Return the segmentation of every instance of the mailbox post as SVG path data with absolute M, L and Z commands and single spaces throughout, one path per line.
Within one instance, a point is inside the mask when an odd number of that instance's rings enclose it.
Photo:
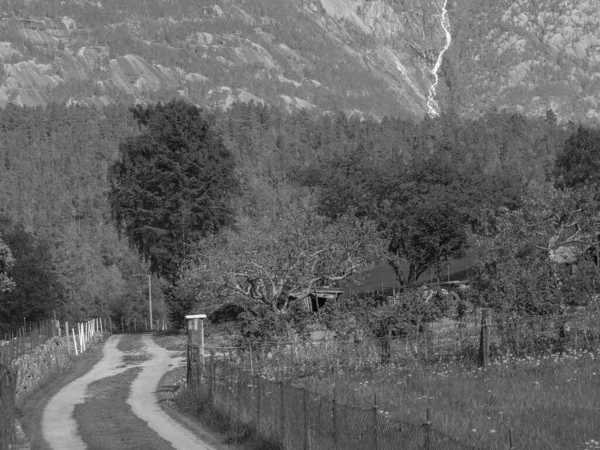
M 196 314 L 194 315 L 186 315 L 188 339 L 187 350 L 187 385 L 189 388 L 195 382 L 199 388 L 202 372 L 204 367 L 204 329 L 203 322 L 206 318 L 206 314 Z

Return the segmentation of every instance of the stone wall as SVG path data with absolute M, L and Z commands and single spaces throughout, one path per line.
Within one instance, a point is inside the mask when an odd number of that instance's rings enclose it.
M 33 393 L 56 373 L 66 369 L 71 364 L 73 355 L 69 355 L 65 336 L 51 338 L 43 344 L 38 346 L 32 351 L 25 354 L 13 361 L 12 365 L 18 372 L 17 384 L 16 391 L 17 403 L 21 401 L 29 394 Z M 98 332 L 87 345 L 91 345 L 95 342 L 102 339 L 102 335 Z
M 64 337 L 55 337 L 50 339 L 45 343 L 36 347 L 34 350 L 23 355 L 14 361 L 12 365 L 18 372 L 16 394 L 18 403 L 25 395 L 33 392 L 54 373 L 67 367 L 71 361 L 69 357 L 66 341 Z

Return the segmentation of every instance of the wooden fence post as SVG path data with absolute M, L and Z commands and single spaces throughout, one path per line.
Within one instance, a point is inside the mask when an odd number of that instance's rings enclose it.
M 424 449 L 427 450 L 431 450 L 431 413 L 429 408 L 427 408 L 426 413 L 426 423 L 423 425 L 425 433 L 424 440 Z
M 74 327 L 72 330 L 73 344 L 76 357 L 77 355 L 78 357 L 78 351 L 76 337 L 76 333 Z
M 374 422 L 374 428 L 373 432 L 374 436 L 374 445 L 373 449 L 378 450 L 379 445 L 378 440 L 378 412 L 377 395 L 375 391 L 374 393 L 373 418 Z
M 212 350 L 211 349 L 209 366 L 210 378 L 210 383 L 209 390 L 210 402 L 211 406 L 214 406 L 214 386 L 215 374 L 214 355 L 214 351 Z
M 285 382 L 281 381 L 279 382 L 280 388 L 280 406 L 281 428 L 281 436 L 282 448 L 285 448 L 285 410 L 284 387 L 284 383 Z
M 242 397 L 241 393 L 242 389 L 242 371 L 240 366 L 238 366 L 237 395 L 237 410 L 236 412 L 238 417 L 236 419 L 236 426 L 238 430 L 238 436 L 240 433 L 242 422 L 242 407 L 241 409 L 242 401 Z M 198 373 L 198 377 L 200 377 L 200 373 Z
M 308 391 L 306 387 L 306 382 L 303 388 L 303 404 L 304 426 L 304 450 L 310 450 L 309 433 L 308 405 Z
M 78 327 L 80 346 L 80 353 L 83 353 L 85 350 L 84 334 L 83 325 L 82 323 L 78 323 Z
M 333 398 L 332 403 L 332 414 L 333 426 L 334 448 L 336 450 L 340 447 L 338 445 L 338 436 L 337 411 L 338 395 L 337 384 L 334 384 Z
M 65 323 L 65 332 L 67 347 L 68 354 L 71 354 L 70 335 L 69 334 L 69 325 L 67 320 Z
M 481 327 L 480 346 L 480 366 L 485 369 L 489 364 L 489 345 L 490 329 L 489 325 L 491 317 L 490 309 L 486 307 L 482 311 Z
M 261 390 L 260 388 L 261 378 L 260 376 L 256 376 L 256 429 L 258 434 L 260 435 L 260 400 Z
M 190 388 L 195 374 L 197 387 L 199 384 L 200 373 L 193 374 L 195 368 L 197 373 L 200 360 L 200 357 L 196 358 L 196 355 L 200 353 L 200 347 L 203 346 L 203 337 L 200 336 L 203 331 L 203 326 L 199 324 L 199 320 L 202 324 L 204 319 L 206 319 L 206 315 L 202 314 L 197 314 L 193 315 L 186 315 L 188 340 L 187 347 L 187 386 Z

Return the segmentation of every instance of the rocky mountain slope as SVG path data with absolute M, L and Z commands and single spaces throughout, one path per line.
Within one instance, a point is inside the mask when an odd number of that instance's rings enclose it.
M 107 104 L 116 101 L 138 102 L 164 100 L 178 94 L 204 106 L 226 106 L 237 100 L 263 102 L 281 107 L 325 110 L 337 108 L 380 117 L 385 114 L 422 117 L 426 112 L 427 91 L 433 80 L 430 71 L 445 41 L 440 22 L 441 2 L 437 0 L 168 0 L 134 0 L 122 3 L 116 0 L 9 0 L 0 24 L 0 104 L 43 105 L 50 101 Z M 590 121 L 598 118 L 600 46 L 598 31 L 600 12 L 594 0 L 492 1 L 458 0 L 449 3 L 453 40 L 442 68 L 442 77 L 438 91 L 442 108 L 452 107 L 463 114 L 478 114 L 492 106 L 507 107 L 538 115 L 553 107 L 559 117 Z
M 462 113 L 475 115 L 493 106 L 512 109 L 532 115 L 542 115 L 551 107 L 559 118 L 597 124 L 600 117 L 600 5 L 597 0 L 542 0 L 533 2 L 525 0 L 496 0 L 492 1 L 460 0 L 455 2 L 451 15 L 453 26 L 453 43 L 444 66 L 444 73 L 449 92 L 445 99 L 447 105 L 452 104 Z

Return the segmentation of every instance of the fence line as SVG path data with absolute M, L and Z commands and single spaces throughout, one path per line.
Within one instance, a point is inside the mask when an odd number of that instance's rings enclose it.
M 15 398 L 17 375 L 13 369 L 0 363 L 0 450 L 6 450 L 10 449 L 14 438 L 15 411 L 16 403 Z
M 456 361 L 472 365 L 485 365 L 502 357 L 512 356 L 517 358 L 563 352 L 567 350 L 582 350 L 600 347 L 600 314 L 594 311 L 557 316 L 508 317 L 492 315 L 488 310 L 488 318 L 484 320 L 482 310 L 481 316 L 461 322 L 453 321 L 426 325 L 420 332 L 403 336 L 368 337 L 343 339 L 303 340 L 276 342 L 247 343 L 243 345 L 206 346 L 207 350 L 233 358 L 247 370 L 254 373 L 260 371 L 267 377 L 288 378 L 308 376 L 313 372 L 331 373 L 340 368 L 358 369 L 393 364 L 398 366 L 423 365 Z
M 65 337 L 68 353 L 76 355 L 85 351 L 90 340 L 97 334 L 111 329 L 112 325 L 110 318 L 106 319 L 95 318 L 85 322 L 74 324 L 76 327 L 71 328 L 68 322 L 61 323 L 55 319 L 36 324 L 23 325 L 5 324 L 0 324 L 0 330 L 4 331 L 5 340 L 0 342 L 0 450 L 11 450 L 14 439 L 15 425 L 16 391 L 18 375 L 12 366 L 13 361 L 54 337 Z
M 121 332 L 126 332 L 149 331 L 164 331 L 168 329 L 168 322 L 164 319 L 158 318 L 153 320 L 151 325 L 147 319 L 140 318 L 138 322 L 138 317 L 121 317 Z
M 330 449 L 357 450 L 369 449 L 378 450 L 395 450 L 399 448 L 442 450 L 475 449 L 476 448 L 460 442 L 433 428 L 428 410 L 423 423 L 410 423 L 392 419 L 378 407 L 376 397 L 371 408 L 353 406 L 340 402 L 335 393 L 333 399 L 312 391 L 301 383 L 270 380 L 250 373 L 224 359 L 211 356 L 203 372 L 201 364 L 197 364 L 193 378 L 194 387 L 209 401 L 214 409 L 226 416 L 236 426 L 246 426 L 254 428 L 260 436 L 279 445 L 286 450 Z
M 54 337 L 66 337 L 69 353 L 73 352 L 76 355 L 85 350 L 86 345 L 95 333 L 104 331 L 112 327 L 111 318 L 105 319 L 96 318 L 85 322 L 74 324 L 71 328 L 68 321 L 61 324 L 58 320 L 48 320 L 40 323 L 23 325 L 19 324 L 0 324 L 0 330 L 2 334 L 0 338 L 0 362 L 8 366 L 14 360 Z
M 365 368 L 371 369 L 392 364 L 399 368 L 415 365 L 422 368 L 440 362 L 467 360 L 474 364 L 485 365 L 506 356 L 526 357 L 572 350 L 598 349 L 600 345 L 600 313 L 590 311 L 558 316 L 517 317 L 493 316 L 489 310 L 482 310 L 480 318 L 444 327 L 434 323 L 422 333 L 400 337 L 390 336 L 358 340 L 352 339 L 313 341 L 296 341 L 237 346 L 207 347 L 211 355 L 206 365 L 197 345 L 188 345 L 188 382 L 212 403 L 213 407 L 236 423 L 253 427 L 262 436 L 288 449 L 330 448 L 334 449 L 387 448 L 444 449 L 473 448 L 440 432 L 433 427 L 428 412 L 426 421 L 416 424 L 391 419 L 380 410 L 378 400 L 374 397 L 371 405 L 350 405 L 340 402 L 335 388 L 333 394 L 313 391 L 306 386 L 306 380 L 315 377 L 329 377 L 341 370 L 346 373 Z

